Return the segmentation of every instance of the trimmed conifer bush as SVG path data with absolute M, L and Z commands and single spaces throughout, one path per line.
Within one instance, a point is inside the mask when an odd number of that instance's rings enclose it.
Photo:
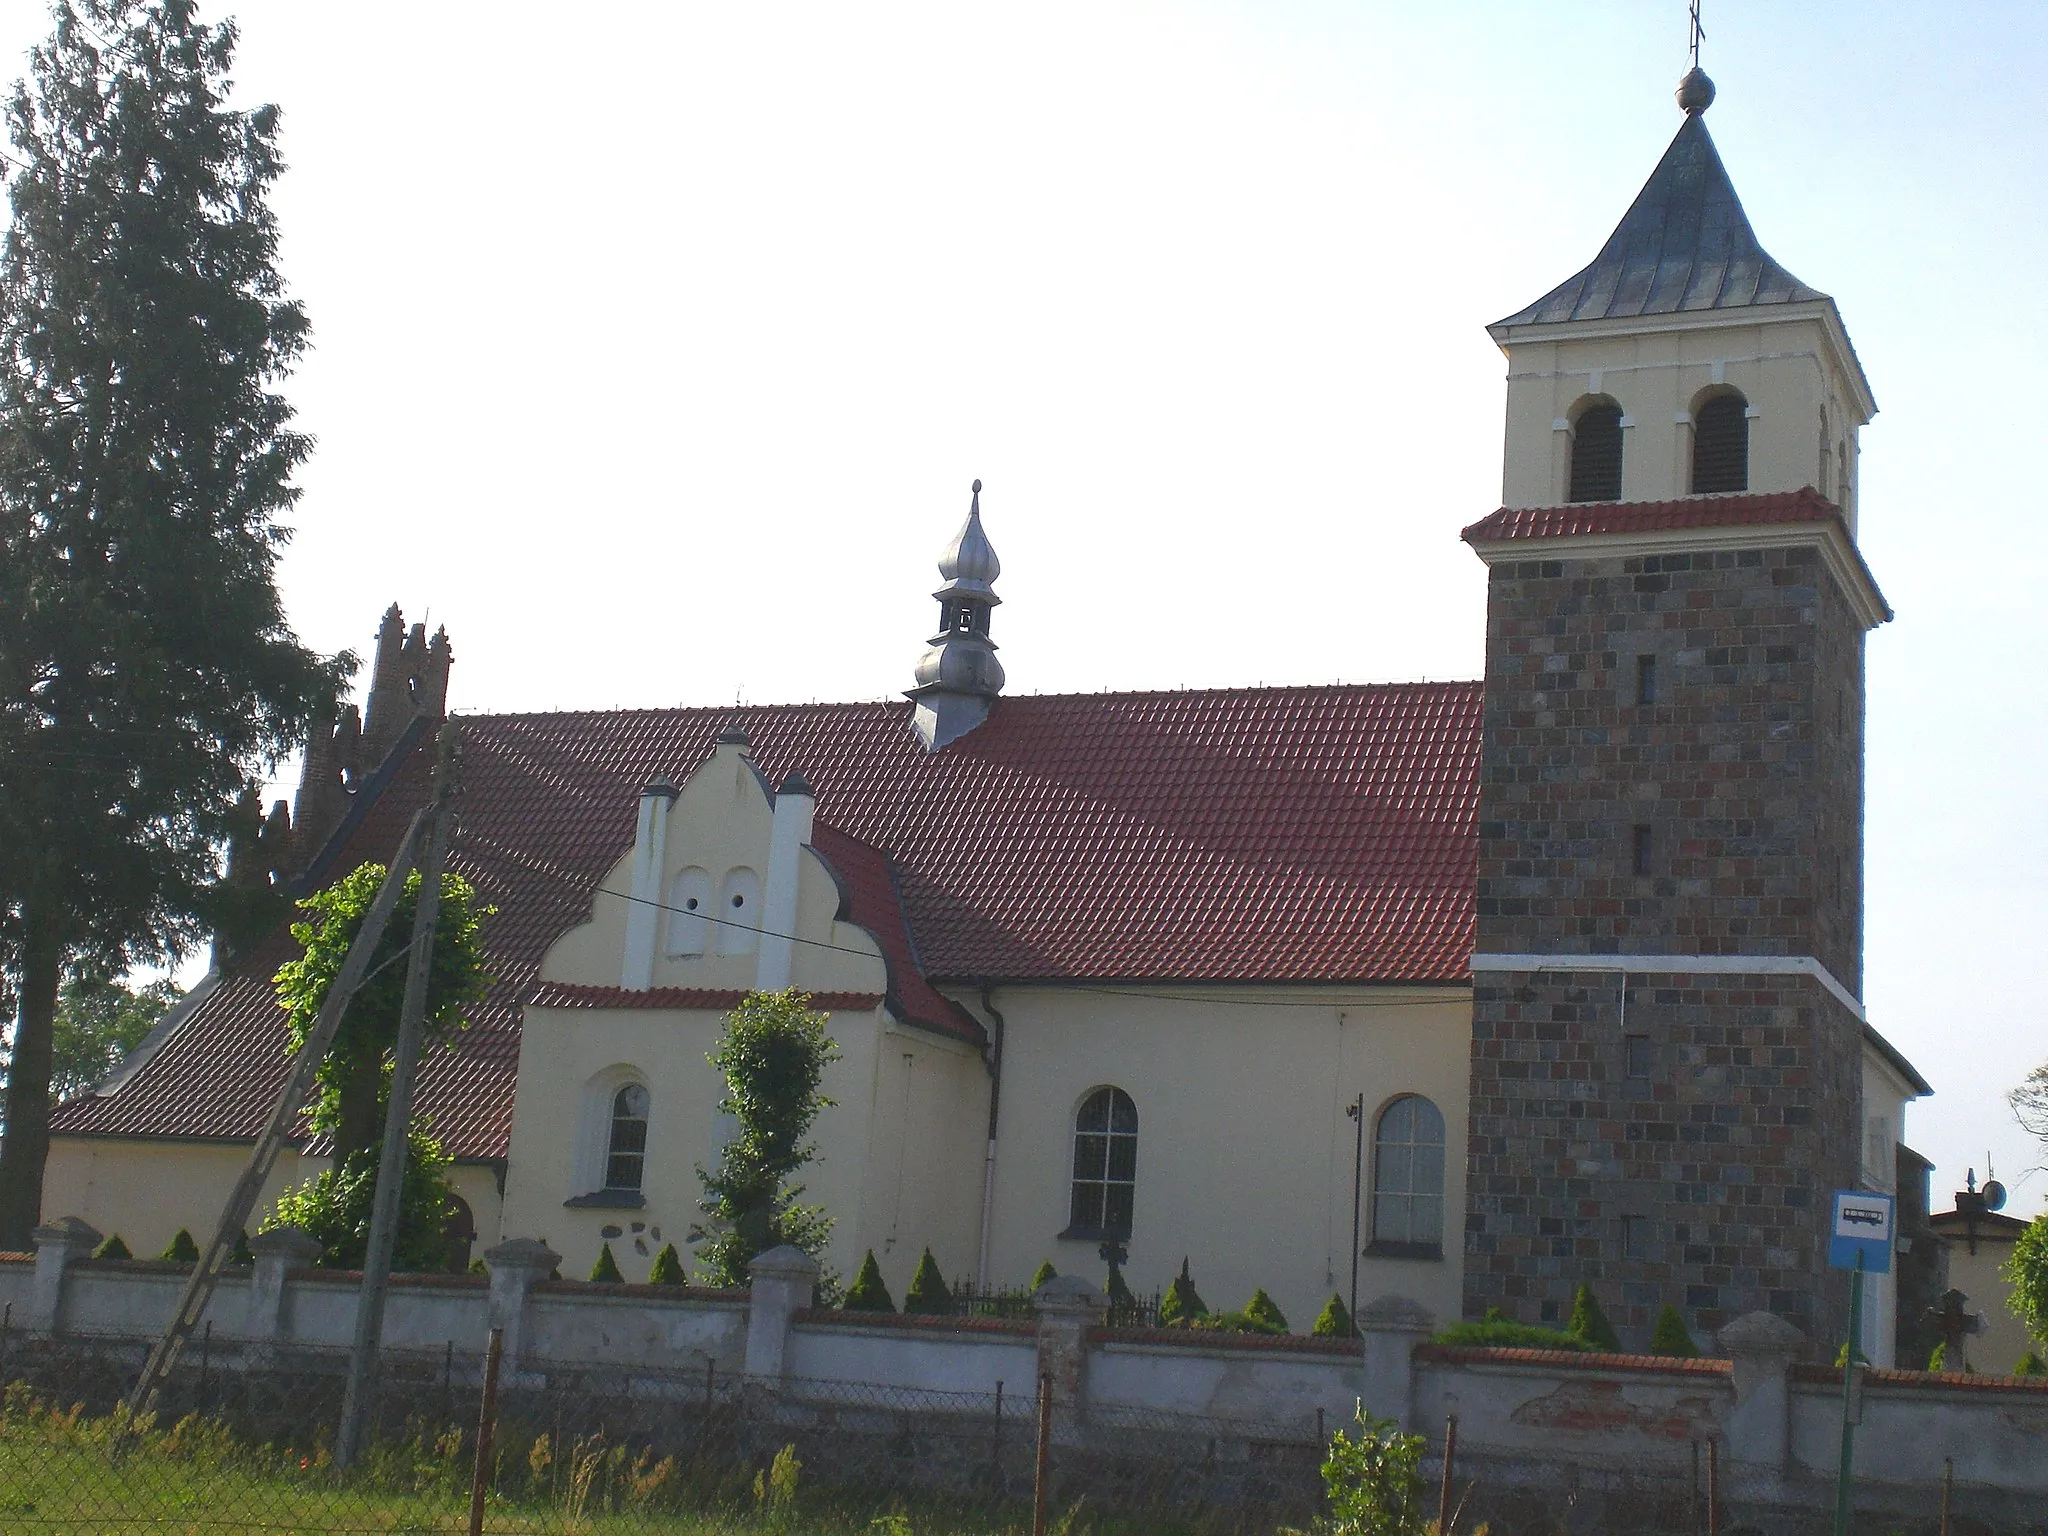
M 1049 1260 L 1044 1260 L 1033 1274 L 1030 1284 L 1030 1289 L 1034 1292 L 1048 1282 L 1058 1277 L 1058 1272 Z
M 1524 1324 L 1507 1319 L 1498 1309 L 1490 1309 L 1485 1318 L 1477 1322 L 1459 1322 L 1434 1335 L 1433 1342 L 1441 1344 L 1501 1348 L 1515 1348 L 1575 1352 L 1585 1352 L 1594 1347 L 1575 1335 L 1542 1326 Z
M 907 1292 L 903 1309 L 905 1314 L 928 1315 L 950 1315 L 952 1311 L 951 1293 L 930 1249 L 925 1247 Z
M 107 1238 L 91 1256 L 96 1259 L 128 1261 L 134 1256 L 118 1233 Z
M 896 1309 L 871 1248 L 866 1253 L 855 1279 L 842 1304 L 844 1310 L 894 1313 Z
M 608 1242 L 601 1243 L 600 1254 L 589 1277 L 590 1281 L 595 1283 L 618 1284 L 623 1283 L 623 1277 Z
M 1610 1352 L 1620 1352 L 1618 1336 L 1603 1311 L 1590 1285 L 1582 1283 L 1578 1286 L 1570 1319 L 1565 1331 L 1580 1339 L 1593 1349 Z
M 239 1231 L 228 1261 L 231 1266 L 252 1266 L 254 1262 L 253 1252 L 250 1246 L 248 1230 L 244 1228 Z
M 1112 1261 L 1109 1265 L 1105 1285 L 1105 1292 L 1108 1298 L 1107 1322 L 1113 1326 L 1128 1325 L 1136 1321 L 1139 1305 L 1123 1276 L 1119 1265 Z
M 1667 1303 L 1661 1308 L 1655 1323 L 1649 1349 L 1651 1355 L 1683 1358 L 1698 1358 L 1700 1351 L 1677 1308 Z
M 1193 1285 L 1188 1259 L 1185 1255 L 1179 1273 L 1170 1284 L 1159 1305 L 1158 1318 L 1161 1326 L 1173 1326 L 1207 1315 L 1208 1309 Z
M 2020 1357 L 2013 1370 L 2013 1375 L 2017 1377 L 2037 1377 L 2048 1376 L 2048 1365 L 2036 1351 L 2030 1349 Z
M 1283 1313 L 1262 1288 L 1257 1288 L 1244 1307 L 1242 1315 L 1260 1331 L 1281 1334 L 1289 1333 L 1289 1325 Z
M 180 1228 L 160 1258 L 165 1261 L 181 1263 L 196 1263 L 200 1257 L 196 1244 L 188 1229 Z
M 1355 1338 L 1359 1336 L 1355 1322 L 1340 1295 L 1334 1291 L 1314 1322 L 1311 1331 L 1313 1337 Z
M 649 1276 L 649 1283 L 658 1285 L 679 1286 L 687 1284 L 687 1273 L 675 1246 L 672 1242 L 665 1245 L 656 1257 Z

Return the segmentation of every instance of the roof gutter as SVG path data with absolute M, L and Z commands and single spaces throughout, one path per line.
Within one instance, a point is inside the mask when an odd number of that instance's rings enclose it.
M 992 1022 L 984 1058 L 991 1080 L 977 1266 L 977 1287 L 985 1291 L 989 1284 L 989 1264 L 997 1147 L 997 1133 L 1003 1046 L 1006 1032 L 1006 1021 L 993 1002 L 993 984 L 985 981 L 980 986 L 980 1008 Z

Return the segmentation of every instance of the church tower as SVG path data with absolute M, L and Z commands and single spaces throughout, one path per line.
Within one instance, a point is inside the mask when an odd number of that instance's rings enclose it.
M 1489 570 L 1464 1309 L 1559 1324 L 1588 1280 L 1629 1346 L 1642 1347 L 1661 1305 L 1677 1305 L 1698 1338 L 1753 1309 L 1779 1313 L 1818 1339 L 1839 1337 L 1847 1287 L 1825 1268 L 1829 1193 L 1857 1184 L 1863 1040 L 1861 988 L 1864 634 L 1891 616 L 1856 547 L 1857 435 L 1876 407 L 1834 301 L 1776 263 L 1759 245 L 1705 125 L 1714 86 L 1696 67 L 1678 89 L 1685 121 L 1636 200 L 1590 266 L 1490 331 L 1509 361 L 1503 508 L 1464 533 Z

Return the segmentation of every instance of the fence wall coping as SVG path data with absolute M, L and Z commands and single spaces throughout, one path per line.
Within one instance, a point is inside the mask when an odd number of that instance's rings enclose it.
M 1414 1349 L 1414 1359 L 1419 1363 L 1444 1364 L 1619 1374 L 1731 1376 L 1733 1372 L 1733 1361 L 1712 1357 L 1695 1358 L 1470 1345 L 1424 1343 Z
M 1036 1320 L 1028 1318 L 1020 1319 L 848 1311 L 844 1309 L 801 1309 L 791 1317 L 794 1326 L 831 1328 L 838 1331 L 889 1334 L 912 1332 L 990 1334 L 1008 1337 L 1035 1338 L 1037 1331 Z
M 1916 1371 L 1865 1367 L 1863 1374 L 1864 1390 L 1918 1397 L 1930 1394 L 1975 1397 L 1988 1393 L 2033 1397 L 2048 1396 L 2048 1378 L 2022 1378 L 1999 1375 Z M 1806 1363 L 1793 1366 L 1791 1375 L 1794 1386 L 1803 1392 L 1815 1390 L 1841 1391 L 1842 1368 Z
M 1192 1355 L 1262 1353 L 1281 1355 L 1308 1355 L 1352 1361 L 1360 1359 L 1361 1341 L 1306 1335 L 1267 1335 L 1203 1329 L 1115 1328 L 1105 1326 L 1089 1329 L 1089 1343 L 1125 1351 L 1156 1353 L 1163 1351 Z
M 723 1288 L 604 1282 L 557 1278 L 538 1281 L 530 1288 L 529 1296 L 556 1299 L 599 1299 L 626 1297 L 643 1300 L 678 1300 L 745 1307 L 750 1304 L 750 1291 L 745 1288 Z

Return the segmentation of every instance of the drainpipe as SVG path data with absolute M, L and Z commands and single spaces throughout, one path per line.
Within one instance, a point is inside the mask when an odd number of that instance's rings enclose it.
M 992 984 L 984 982 L 980 990 L 980 1007 L 992 1022 L 990 1046 L 985 1058 L 991 1082 L 977 1270 L 977 1289 L 986 1290 L 989 1284 L 989 1257 L 996 1164 L 997 1131 L 1003 1044 L 1006 1026 L 1003 1016 L 992 1002 Z

